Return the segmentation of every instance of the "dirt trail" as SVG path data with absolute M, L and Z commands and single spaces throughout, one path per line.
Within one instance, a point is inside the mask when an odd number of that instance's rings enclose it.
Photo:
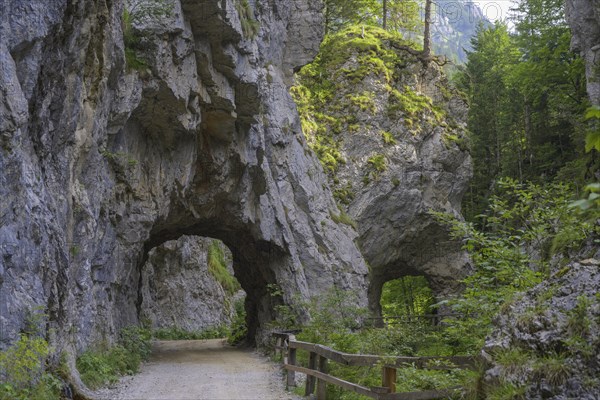
M 300 398 L 285 391 L 282 377 L 277 367 L 250 350 L 242 350 L 228 346 L 220 339 L 215 340 L 187 341 L 159 341 L 154 344 L 151 358 L 143 367 L 140 374 L 126 378 L 115 388 L 103 394 L 108 400 L 235 400 L 239 399 L 266 400 L 294 400 Z

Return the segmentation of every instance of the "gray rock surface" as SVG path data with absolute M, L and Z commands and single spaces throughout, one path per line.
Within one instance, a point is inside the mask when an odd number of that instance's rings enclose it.
M 441 68 L 434 61 L 424 68 L 421 60 L 398 43 L 381 38 L 382 31 L 373 30 L 365 32 L 349 32 L 347 37 L 326 45 L 344 49 L 343 62 L 337 66 L 336 56 L 317 61 L 336 64 L 323 86 L 335 85 L 334 95 L 321 110 L 313 110 L 327 115 L 313 136 L 313 143 L 322 140 L 317 135 L 328 136 L 335 145 L 341 160 L 329 174 L 330 182 L 340 206 L 356 223 L 359 245 L 370 267 L 369 300 L 372 311 L 379 313 L 382 287 L 385 282 L 408 275 L 424 275 L 438 298 L 459 291 L 461 281 L 470 269 L 469 258 L 459 242 L 450 239 L 447 228 L 436 221 L 429 211 L 450 213 L 460 218 L 461 201 L 472 174 L 466 129 L 467 104 L 463 98 L 451 88 Z M 373 59 L 390 64 L 390 52 L 396 52 L 396 64 L 384 73 Z M 363 38 L 366 45 L 348 45 L 352 39 L 362 43 Z M 367 45 L 380 50 L 363 51 Z M 305 82 L 311 88 L 310 75 Z M 328 123 L 326 117 L 337 122 Z
M 571 29 L 572 34 L 571 45 L 571 50 L 579 53 L 584 60 L 586 65 L 587 91 L 593 105 L 600 106 L 600 1 L 596 0 L 567 0 L 565 4 L 566 17 Z
M 492 363 L 485 376 L 488 383 L 500 381 L 527 386 L 526 399 L 570 399 L 597 400 L 600 392 L 600 307 L 600 253 L 596 249 L 595 257 L 575 261 L 554 273 L 552 277 L 516 299 L 494 322 L 495 328 L 493 333 L 487 340 L 482 354 Z M 526 354 L 526 362 L 521 365 L 506 364 L 502 355 L 510 351 Z
M 46 310 L 51 340 L 58 350 L 82 349 L 99 340 L 114 338 L 121 327 L 137 323 L 141 312 L 141 271 L 154 247 L 188 234 L 221 239 L 231 250 L 235 274 L 248 295 L 246 303 L 251 335 L 259 336 L 281 302 L 289 303 L 335 288 L 357 291 L 361 304 L 366 304 L 366 265 L 354 242 L 357 233 L 332 221 L 328 211 L 335 206 L 323 170 L 306 145 L 286 82 L 295 69 L 315 56 L 322 33 L 321 0 L 250 1 L 250 15 L 255 17 L 258 35 L 246 38 L 235 1 L 172 0 L 172 13 L 157 20 L 148 19 L 131 27 L 139 42 L 125 50 L 123 35 L 123 1 L 98 0 L 12 1 L 0 3 L 0 342 L 3 347 L 16 337 L 29 308 L 40 306 Z M 285 295 L 274 300 L 268 293 L 267 284 L 277 284 Z
M 235 293 L 229 293 L 209 270 L 209 248 L 215 239 L 187 236 L 182 236 L 178 240 L 166 242 L 150 251 L 147 261 L 142 269 L 140 318 L 144 321 L 148 321 L 153 328 L 177 328 L 187 331 L 197 332 L 220 326 L 229 326 L 235 314 L 234 299 Z M 233 274 L 231 254 L 225 245 L 217 241 L 219 247 L 225 256 L 231 274 Z
M 369 297 L 371 308 L 378 312 L 382 286 L 385 282 L 408 275 L 422 275 L 426 277 L 435 295 L 441 299 L 460 290 L 460 280 L 470 272 L 470 260 L 461 243 L 451 239 L 445 226 L 438 223 L 430 211 L 449 213 L 461 219 L 461 202 L 472 174 L 471 158 L 467 150 L 466 127 L 467 104 L 457 93 L 451 90 L 446 77 L 437 65 L 432 64 L 424 71 L 420 60 L 403 53 L 407 65 L 393 86 L 401 91 L 407 89 L 431 98 L 433 107 L 443 110 L 443 117 L 435 117 L 431 110 L 424 109 L 413 122 L 408 123 L 406 114 L 388 115 L 389 99 L 381 86 L 375 95 L 378 114 L 369 120 L 359 132 L 347 135 L 343 138 L 342 153 L 354 162 L 341 167 L 339 176 L 340 186 L 349 183 L 358 189 L 353 200 L 347 205 L 347 212 L 357 221 L 359 236 L 358 243 L 371 268 Z M 387 167 L 384 171 L 374 172 L 368 158 L 383 154 Z M 382 140 L 381 131 L 391 132 L 397 142 L 390 145 Z M 364 179 L 365 174 L 371 177 L 367 184 Z

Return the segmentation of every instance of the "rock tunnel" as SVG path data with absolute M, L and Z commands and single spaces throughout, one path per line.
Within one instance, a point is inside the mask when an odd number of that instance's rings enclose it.
M 469 271 L 469 259 L 467 255 L 461 248 L 461 244 L 447 236 L 447 231 L 442 227 L 430 221 L 431 225 L 421 222 L 420 227 L 426 226 L 414 239 L 410 240 L 410 234 L 402 238 L 400 243 L 392 245 L 393 251 L 386 252 L 387 261 L 383 258 L 376 258 L 377 261 L 382 262 L 377 268 L 372 268 L 369 278 L 369 288 L 368 295 L 371 312 L 377 315 L 381 315 L 381 307 L 380 302 L 383 286 L 388 282 L 407 277 L 424 277 L 432 291 L 434 297 L 441 300 L 461 290 L 461 281 Z M 366 258 L 375 254 L 367 253 Z
M 123 1 L 98 0 L 47 2 L 29 1 L 27 8 L 9 7 L 5 16 L 17 25 L 36 27 L 30 31 L 3 30 L 0 87 L 11 89 L 11 96 L 1 96 L 0 121 L 5 121 L 0 158 L 2 171 L 0 241 L 2 245 L 0 299 L 3 346 L 16 337 L 29 307 L 43 307 L 48 313 L 47 329 L 57 350 L 80 351 L 99 341 L 115 339 L 122 328 L 139 322 L 140 271 L 153 248 L 187 234 L 219 239 L 232 251 L 234 272 L 248 296 L 246 305 L 251 339 L 259 339 L 265 323 L 274 317 L 274 301 L 293 305 L 294 298 L 305 299 L 334 288 L 358 292 L 358 302 L 366 307 L 366 264 L 355 243 L 356 231 L 331 219 L 331 211 L 337 209 L 323 170 L 304 139 L 295 105 L 288 92 L 293 71 L 314 58 L 323 35 L 320 1 L 274 2 L 263 0 L 248 3 L 260 29 L 253 37 L 244 28 L 235 1 L 174 1 L 173 12 L 159 21 L 146 21 L 131 27 L 141 41 L 129 49 L 123 38 Z M 275 301 L 267 295 L 266 284 L 277 284 L 284 294 Z

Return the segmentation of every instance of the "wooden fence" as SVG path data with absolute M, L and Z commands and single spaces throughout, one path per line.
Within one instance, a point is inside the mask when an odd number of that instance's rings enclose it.
M 457 388 L 442 390 L 436 390 L 396 393 L 396 372 L 398 368 L 412 366 L 417 368 L 445 370 L 460 368 L 474 369 L 478 361 L 475 357 L 460 356 L 450 357 L 392 357 L 343 353 L 322 345 L 307 342 L 297 341 L 294 335 L 289 333 L 273 333 L 272 336 L 276 339 L 275 350 L 281 352 L 284 367 L 287 371 L 287 387 L 295 386 L 295 372 L 307 374 L 305 396 L 309 396 L 316 391 L 316 400 L 326 400 L 326 384 L 332 384 L 353 392 L 378 400 L 429 400 L 446 398 L 456 392 Z M 327 368 L 329 360 L 347 366 L 382 367 L 382 387 L 365 387 L 327 374 Z M 309 352 L 308 367 L 302 367 L 297 364 L 297 350 Z

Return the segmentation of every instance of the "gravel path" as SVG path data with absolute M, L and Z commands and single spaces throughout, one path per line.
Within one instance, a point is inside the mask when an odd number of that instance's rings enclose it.
M 140 374 L 122 379 L 117 387 L 105 391 L 100 395 L 106 399 L 123 400 L 235 400 L 239 399 L 258 400 L 296 400 L 301 398 L 284 391 L 284 383 L 279 368 L 251 350 L 246 350 L 230 347 L 221 339 L 215 340 L 187 341 L 160 341 L 154 343 L 152 355 L 149 362 L 145 363 Z

